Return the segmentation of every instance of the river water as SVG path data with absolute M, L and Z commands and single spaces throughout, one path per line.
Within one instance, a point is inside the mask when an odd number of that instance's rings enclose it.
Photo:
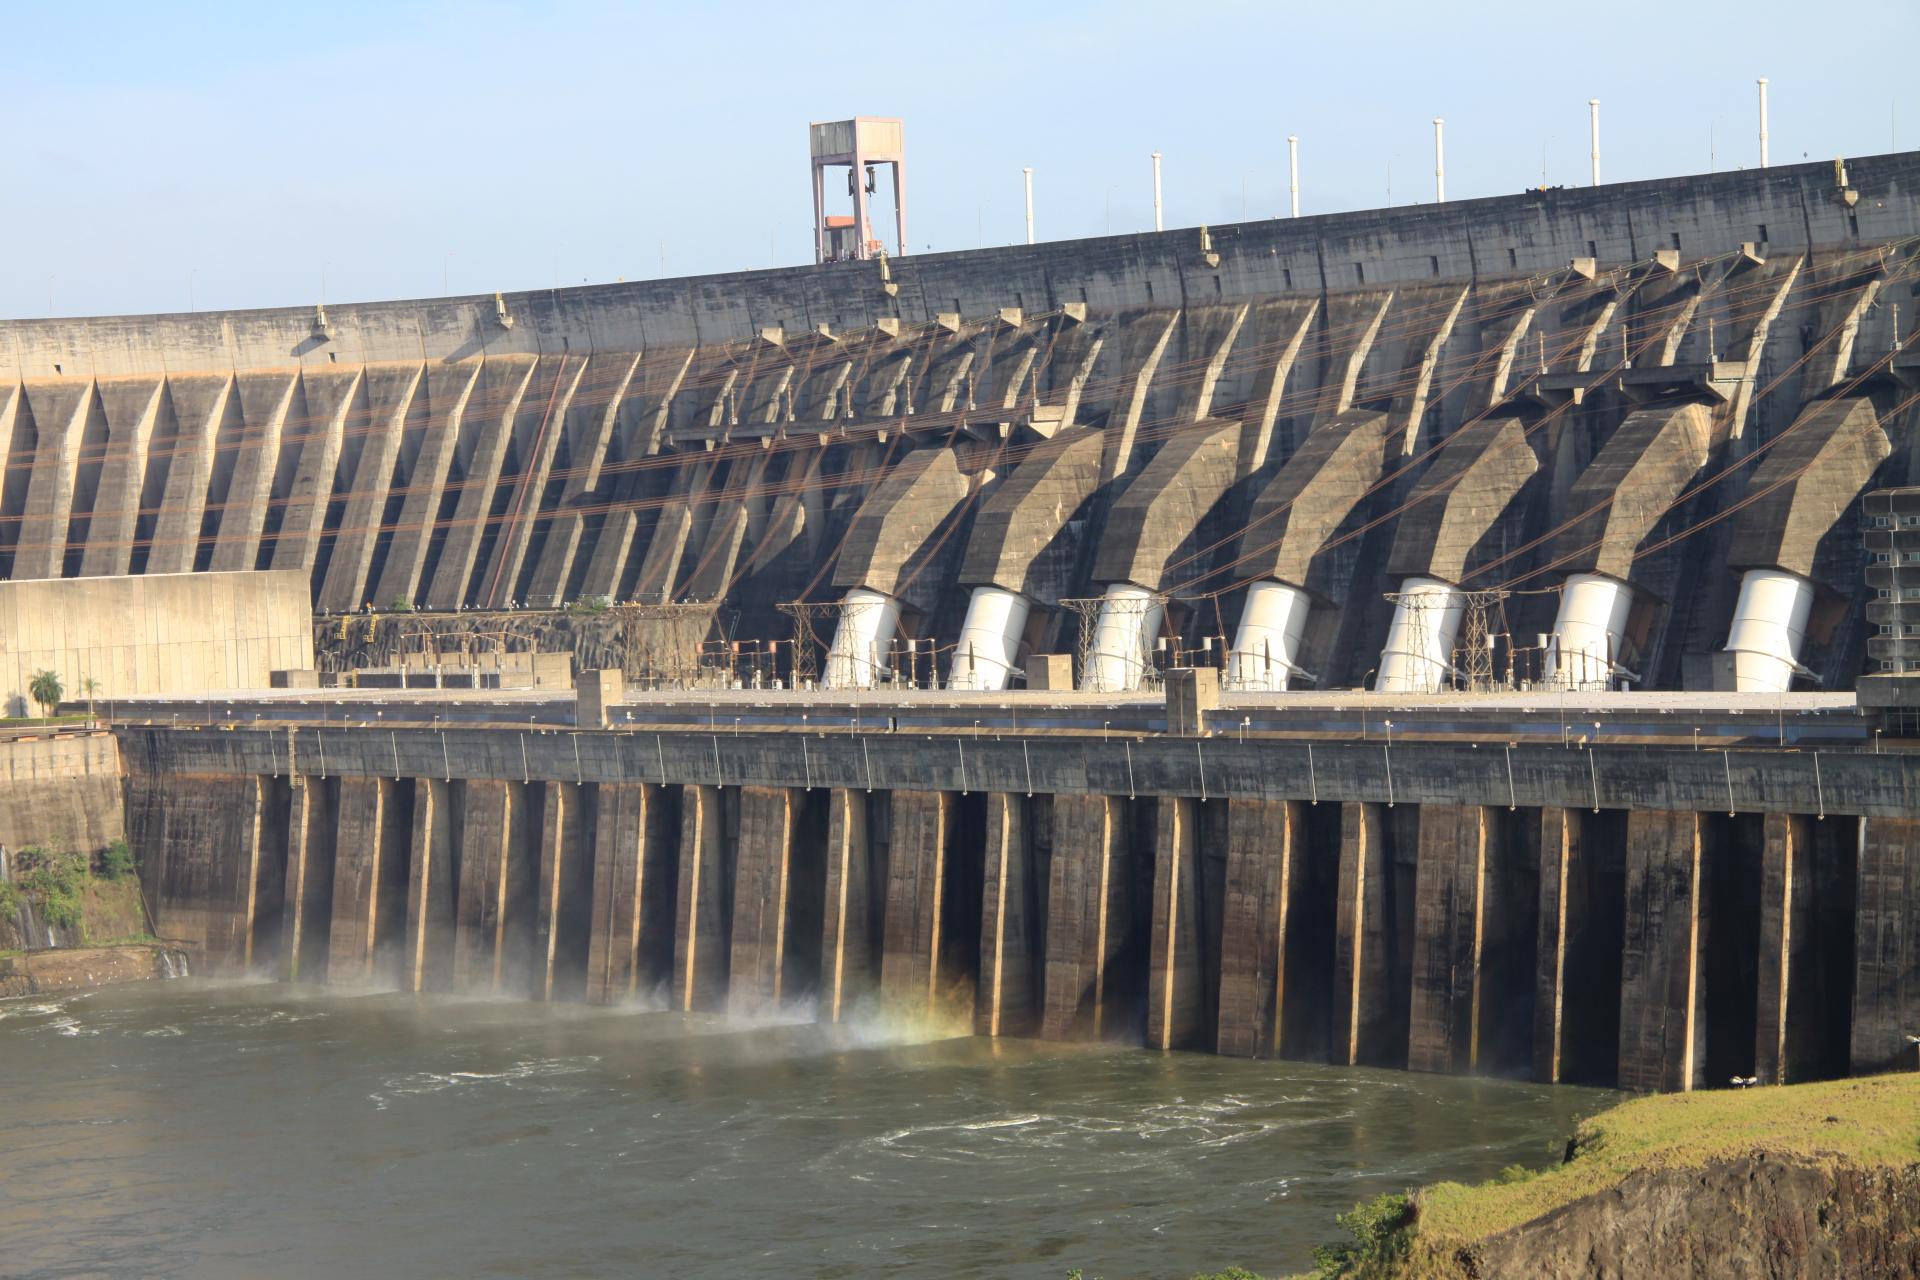
M 954 1037 L 877 1022 L 836 1030 L 814 1024 L 391 995 L 351 996 L 278 986 L 187 981 L 0 1002 L 0 1274 L 11 1276 L 850 1276 L 882 1273 L 937 1276 L 1176 1276 L 1237 1263 L 1268 1275 L 1306 1268 L 1312 1246 L 1337 1234 L 1332 1216 L 1362 1198 L 1434 1179 L 1483 1179 L 1510 1162 L 1550 1163 L 1579 1118 L 1613 1100 L 1599 1091 L 1141 1051 Z

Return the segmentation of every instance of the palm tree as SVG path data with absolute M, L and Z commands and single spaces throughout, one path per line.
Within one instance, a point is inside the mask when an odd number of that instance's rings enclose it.
M 29 682 L 29 692 L 34 701 L 41 705 L 44 717 L 50 717 L 55 707 L 64 695 L 64 688 L 57 674 L 49 670 L 39 670 L 32 675 Z
M 94 701 L 96 696 L 102 689 L 101 683 L 95 677 L 87 676 L 80 681 L 79 687 L 80 691 L 88 700 L 88 713 L 91 718 L 95 710 Z

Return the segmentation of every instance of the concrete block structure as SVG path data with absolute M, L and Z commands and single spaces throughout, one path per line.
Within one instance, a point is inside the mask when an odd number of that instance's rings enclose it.
M 306 576 L 290 571 L 185 573 L 0 582 L 0 704 L 8 715 L 30 714 L 29 684 L 35 671 L 50 670 L 59 676 L 68 700 L 87 701 L 87 680 L 93 680 L 97 699 L 268 687 L 272 671 L 313 667 L 313 638 Z

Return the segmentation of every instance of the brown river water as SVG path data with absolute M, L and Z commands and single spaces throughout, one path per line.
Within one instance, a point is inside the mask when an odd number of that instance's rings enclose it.
M 1332 1217 L 1363 1198 L 1435 1179 L 1486 1179 L 1508 1163 L 1554 1161 L 1579 1118 L 1614 1100 L 1601 1091 L 1140 1050 L 956 1037 L 876 1020 L 835 1029 L 794 1018 L 758 1020 L 396 995 L 353 996 L 272 985 L 183 981 L 0 1002 L 0 1276 L 1016 1276 L 1179 1276 L 1238 1263 L 1268 1276 L 1308 1268 L 1312 1246 L 1338 1235 Z

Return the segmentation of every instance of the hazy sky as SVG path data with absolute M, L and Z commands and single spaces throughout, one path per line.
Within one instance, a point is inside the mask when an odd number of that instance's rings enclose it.
M 806 124 L 858 114 L 905 117 L 912 250 L 950 250 L 1022 239 L 1021 166 L 1035 167 L 1037 231 L 1043 241 L 1151 226 L 1150 150 L 1162 150 L 1168 227 L 1284 213 L 1286 134 L 1300 134 L 1304 213 L 1377 206 L 1432 199 L 1432 116 L 1447 118 L 1447 193 L 1454 198 L 1514 192 L 1542 180 L 1587 182 L 1587 97 L 1602 98 L 1603 177 L 1612 180 L 1704 172 L 1757 163 L 1755 76 L 1769 76 L 1774 162 L 1920 146 L 1920 95 L 1903 85 L 1920 19 L 1914 0 L 1854 0 L 1835 23 L 1804 0 L 1720 4 L 1266 3 L 739 3 L 705 6 L 474 3 L 9 5 L 6 105 L 13 139 L 0 266 L 0 315 L 16 317 L 243 307 L 515 289 L 803 263 L 811 259 Z

